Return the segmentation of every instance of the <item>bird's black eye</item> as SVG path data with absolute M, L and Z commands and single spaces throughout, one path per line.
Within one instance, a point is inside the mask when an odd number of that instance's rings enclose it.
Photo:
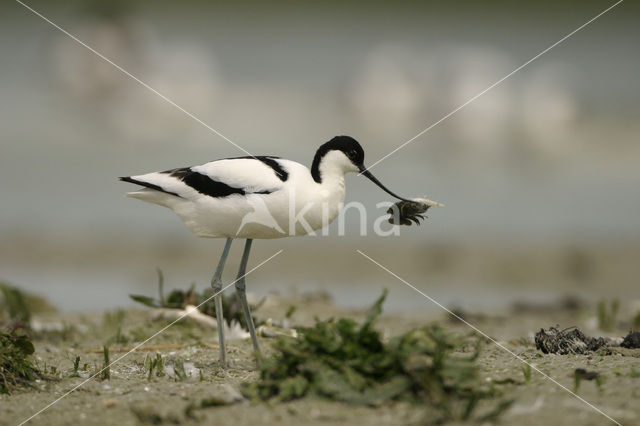
M 347 156 L 351 159 L 355 159 L 357 156 L 357 151 L 355 150 L 350 150 L 349 152 L 348 150 Z

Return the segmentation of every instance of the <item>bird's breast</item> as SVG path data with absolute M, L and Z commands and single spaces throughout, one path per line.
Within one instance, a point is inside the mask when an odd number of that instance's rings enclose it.
M 313 185 L 308 185 L 294 188 L 290 193 L 289 204 L 289 211 L 288 215 L 290 229 L 295 228 L 295 235 L 303 235 L 308 234 L 310 230 L 315 231 L 323 228 L 331 223 L 338 215 L 345 198 L 345 190 L 344 183 L 337 182 L 333 185 L 321 185 L 314 182 Z

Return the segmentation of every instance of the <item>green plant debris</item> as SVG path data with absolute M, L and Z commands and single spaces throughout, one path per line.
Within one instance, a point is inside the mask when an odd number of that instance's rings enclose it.
M 116 310 L 104 313 L 104 323 L 105 327 L 112 329 L 117 329 L 122 327 L 124 320 L 126 316 L 126 312 L 122 309 L 116 309 Z
M 147 296 L 130 294 L 130 298 L 135 301 L 148 307 L 157 308 L 164 308 L 183 309 L 188 305 L 199 306 L 199 311 L 210 316 L 216 318 L 214 298 L 212 297 L 214 293 L 210 287 L 201 292 L 197 292 L 195 288 L 195 284 L 191 284 L 188 290 L 175 289 L 170 292 L 168 296 L 164 297 L 164 277 L 161 270 L 158 268 L 158 289 L 159 299 Z M 241 305 L 237 296 L 227 296 L 225 293 L 221 293 L 224 318 L 229 326 L 233 321 L 238 322 L 246 331 L 248 329 Z M 256 305 L 250 305 L 251 312 L 258 310 L 264 301 L 264 298 Z M 255 327 L 263 325 L 264 321 L 258 319 L 253 317 Z
M 107 345 L 103 346 L 104 363 L 100 373 L 100 378 L 103 380 L 110 380 L 111 377 L 110 372 L 110 364 L 109 349 Z
M 638 370 L 633 367 L 631 367 L 631 369 L 627 372 L 626 373 L 619 368 L 615 368 L 611 371 L 615 376 L 620 377 L 629 377 L 633 379 L 636 379 L 640 378 L 640 370 Z
M 287 310 L 285 314 L 285 318 L 287 319 L 291 319 L 297 309 L 295 305 L 290 305 Z M 640 314 L 639 315 L 640 317 Z
M 4 282 L 0 282 L 0 321 L 22 322 L 28 324 L 33 313 L 54 313 L 58 311 L 42 297 L 25 292 Z
M 598 374 L 595 379 L 595 383 L 598 390 L 598 392 L 602 394 L 604 392 L 604 388 L 603 387 L 605 382 L 605 378 L 603 375 L 599 374 Z
M 80 377 L 79 372 L 80 361 L 80 357 L 79 355 L 75 357 L 73 364 L 73 371 L 70 377 Z
M 112 331 L 113 336 L 108 339 L 107 342 L 108 345 L 113 344 L 126 344 L 131 339 L 123 333 L 124 323 L 126 316 L 126 312 L 122 309 L 117 309 L 110 312 L 105 312 L 104 317 L 104 325 L 106 329 Z
M 581 376 L 577 374 L 574 374 L 573 377 L 574 381 L 573 386 L 573 393 L 576 393 L 576 395 L 579 391 L 580 386 L 581 382 Z
M 187 379 L 187 375 L 184 366 L 184 362 L 180 360 L 174 363 L 174 369 L 176 380 L 177 381 L 183 381 Z
M 26 300 L 21 290 L 8 285 L 2 284 L 0 287 L 3 299 L 2 298 L 3 311 L 8 312 L 8 319 L 11 321 L 22 322 L 28 324 L 30 320 L 31 314 L 29 307 L 27 305 Z
M 531 379 L 531 366 L 528 364 L 526 364 L 522 366 L 522 369 L 524 377 L 524 383 L 528 385 L 530 383 Z
M 24 386 L 41 377 L 39 370 L 35 367 L 29 359 L 29 356 L 34 353 L 34 347 L 28 337 L 18 330 L 10 331 L 12 332 L 0 330 L 0 393 L 10 393 L 16 388 Z
M 495 391 L 487 390 L 478 378 L 475 362 L 479 354 L 479 341 L 474 342 L 476 348 L 469 356 L 456 353 L 465 342 L 459 337 L 449 333 L 437 326 L 429 326 L 412 330 L 385 343 L 374 327 L 387 294 L 386 290 L 369 310 L 362 325 L 347 317 L 336 320 L 317 321 L 314 327 L 299 330 L 299 338 L 279 337 L 274 344 L 275 356 L 263 359 L 259 366 L 259 381 L 243 386 L 244 395 L 253 399 L 286 401 L 309 396 L 319 396 L 356 405 L 376 405 L 392 400 L 402 400 L 419 403 L 426 403 L 440 411 L 443 419 L 469 419 L 479 400 L 495 396 Z
M 598 324 L 600 330 L 605 331 L 613 331 L 617 323 L 617 316 L 619 308 L 619 300 L 615 299 L 610 302 L 609 308 L 608 309 L 606 301 L 604 298 L 599 301 L 597 308 Z
M 158 353 L 156 353 L 156 358 L 151 358 L 148 354 L 145 358 L 144 365 L 145 368 L 148 372 L 148 380 L 152 379 L 154 372 L 155 372 L 156 377 L 161 377 L 165 375 L 164 370 L 165 362 L 162 356 Z
M 161 305 L 157 304 L 155 299 L 152 297 L 142 295 L 138 295 L 130 294 L 130 298 L 134 301 L 142 304 L 149 307 L 167 307 L 165 304 Z
M 573 389 L 574 393 L 578 393 L 582 380 L 589 380 L 587 381 L 595 380 L 596 385 L 599 391 L 602 391 L 603 380 L 602 376 L 598 373 L 594 371 L 588 371 L 582 368 L 576 368 L 573 375 L 574 381 L 574 385 Z

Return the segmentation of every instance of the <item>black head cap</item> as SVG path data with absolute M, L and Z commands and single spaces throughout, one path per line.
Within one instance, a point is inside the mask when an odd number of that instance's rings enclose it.
M 363 166 L 364 162 L 364 151 L 359 143 L 353 138 L 349 136 L 337 136 L 320 146 L 315 155 L 311 170 L 312 176 L 315 181 L 319 183 L 321 182 L 321 178 L 319 168 L 322 158 L 329 152 L 335 150 L 341 151 L 357 166 Z

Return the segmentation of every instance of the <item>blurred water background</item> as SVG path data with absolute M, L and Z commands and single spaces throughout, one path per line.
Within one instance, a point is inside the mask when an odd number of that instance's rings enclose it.
M 386 286 L 391 290 L 388 307 L 393 310 L 435 310 L 439 309 L 355 252 L 358 248 L 444 304 L 478 310 L 499 309 L 517 300 L 544 303 L 566 295 L 630 299 L 639 298 L 640 254 L 640 53 L 639 5 L 633 2 L 624 3 L 372 169 L 395 192 L 413 196 L 426 195 L 448 206 L 432 212 L 421 228 L 403 228 L 400 237 L 360 236 L 357 212 L 347 212 L 347 237 L 327 236 L 256 242 L 252 265 L 282 248 L 284 253 L 247 278 L 249 290 L 257 294 L 326 291 L 344 306 L 365 306 Z M 310 165 L 315 148 L 336 134 L 349 134 L 363 143 L 369 165 L 612 4 L 606 1 L 564 2 L 239 2 L 33 1 L 27 3 L 255 155 L 271 153 Z M 200 240 L 190 235 L 170 211 L 123 197 L 133 187 L 115 180 L 119 176 L 196 164 L 243 153 L 61 33 L 16 2 L 7 1 L 0 15 L 0 236 L 0 279 L 43 295 L 66 311 L 99 310 L 131 305 L 127 293 L 156 294 L 155 266 L 164 269 L 168 286 L 207 285 L 222 247 L 222 240 Z M 382 211 L 375 204 L 390 199 L 366 179 L 347 177 L 347 201 L 360 200 L 368 207 L 368 230 Z M 233 280 L 237 258 L 228 263 L 227 282 Z

